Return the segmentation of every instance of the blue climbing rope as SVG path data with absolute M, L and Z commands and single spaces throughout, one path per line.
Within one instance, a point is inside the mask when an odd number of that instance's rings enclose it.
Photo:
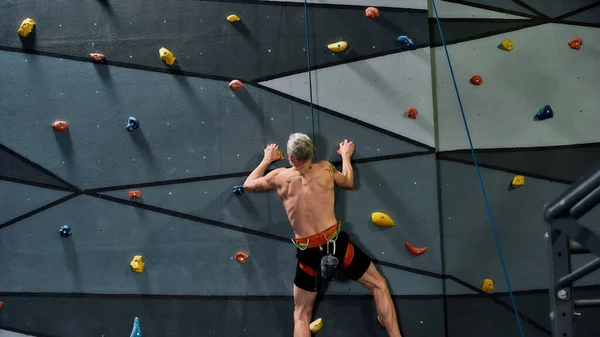
M 307 57 L 309 85 L 310 105 L 311 116 L 312 132 L 312 140 L 314 145 L 316 141 L 315 136 L 315 130 L 314 115 L 313 102 L 312 81 L 311 68 L 310 47 L 309 36 L 309 32 L 308 11 L 307 0 L 304 0 L 304 7 L 305 27 L 306 51 Z M 314 159 L 316 162 L 316 152 L 314 155 Z
M 492 214 L 478 163 L 476 157 L 469 129 L 457 84 L 455 76 L 440 22 L 435 2 L 435 0 L 431 0 L 435 15 L 441 39 L 447 58 L 451 75 L 456 93 L 463 120 L 469 143 L 472 156 L 477 173 L 486 209 L 490 222 L 491 227 L 494 237 L 508 289 L 514 312 L 521 337 L 525 337 L 518 312 L 511 285 L 501 247 Z

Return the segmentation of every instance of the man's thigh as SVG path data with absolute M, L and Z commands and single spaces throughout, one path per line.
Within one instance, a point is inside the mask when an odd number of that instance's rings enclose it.
M 309 291 L 302 289 L 295 285 L 294 286 L 294 301 L 295 307 L 303 311 L 312 311 L 318 292 L 316 291 Z

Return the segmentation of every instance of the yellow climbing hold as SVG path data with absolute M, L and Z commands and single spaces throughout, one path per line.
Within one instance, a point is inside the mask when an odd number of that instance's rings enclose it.
M 331 51 L 337 53 L 342 52 L 346 49 L 348 45 L 347 42 L 343 41 L 339 41 L 328 45 L 327 48 Z
M 159 53 L 162 60 L 168 65 L 173 65 L 176 59 L 173 53 L 167 49 L 163 47 L 161 49 L 160 47 Z
M 484 279 L 483 284 L 482 282 L 481 290 L 488 293 L 494 291 L 494 281 L 490 279 Z
M 284 158 L 284 156 L 280 150 L 277 150 L 277 152 L 280 156 L 280 160 L 283 160 Z M 264 151 L 265 153 L 267 149 L 265 147 Z
M 319 318 L 311 323 L 310 322 L 309 328 L 311 333 L 314 334 L 322 330 L 323 326 L 323 322 L 322 318 Z
M 524 176 L 518 175 L 513 178 L 512 185 L 513 188 L 517 188 L 523 186 L 525 181 L 525 180 Z
M 145 264 L 143 261 L 142 256 L 134 256 L 133 260 L 130 263 L 130 265 L 134 271 L 141 274 L 144 268 Z
M 18 30 L 18 34 L 23 37 L 26 37 L 31 33 L 35 26 L 35 21 L 30 18 L 26 18 L 21 24 Z
M 380 212 L 375 212 L 373 213 L 372 214 L 372 222 L 376 224 L 377 226 L 382 227 L 392 227 L 395 225 L 393 219 L 392 221 L 391 217 L 384 213 Z
M 232 22 L 230 23 L 236 22 L 241 20 L 237 15 L 233 14 L 226 17 L 227 21 Z
M 506 39 L 507 40 L 502 41 L 501 45 L 504 50 L 508 51 L 512 51 L 514 49 L 514 45 L 510 40 Z

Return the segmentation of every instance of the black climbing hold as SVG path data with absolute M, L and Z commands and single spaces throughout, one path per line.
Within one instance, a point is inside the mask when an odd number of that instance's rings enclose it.
M 72 235 L 72 231 L 70 227 L 71 226 L 65 225 L 59 228 L 59 234 L 64 237 L 68 237 L 68 236 Z
M 233 193 L 237 195 L 240 195 L 244 194 L 245 190 L 244 190 L 243 186 L 234 186 L 233 189 Z
M 403 48 L 407 49 L 408 50 L 414 50 L 416 49 L 416 45 L 413 39 L 408 36 L 406 36 L 402 35 L 404 36 L 400 36 L 397 38 L 397 42 L 403 46 Z
M 552 109 L 549 105 L 546 105 L 546 106 L 539 110 L 536 115 L 535 118 L 535 119 L 539 121 L 551 118 L 553 118 L 554 114 L 553 110 Z
M 133 131 L 139 128 L 140 127 L 140 123 L 139 120 L 134 117 L 129 117 L 127 121 L 126 129 L 130 131 Z

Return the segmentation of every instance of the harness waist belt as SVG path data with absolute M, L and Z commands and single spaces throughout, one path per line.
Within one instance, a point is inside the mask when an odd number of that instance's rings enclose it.
M 324 231 L 310 236 L 308 237 L 291 240 L 301 249 L 319 247 L 325 245 L 328 241 L 336 238 L 339 233 L 339 222 Z

